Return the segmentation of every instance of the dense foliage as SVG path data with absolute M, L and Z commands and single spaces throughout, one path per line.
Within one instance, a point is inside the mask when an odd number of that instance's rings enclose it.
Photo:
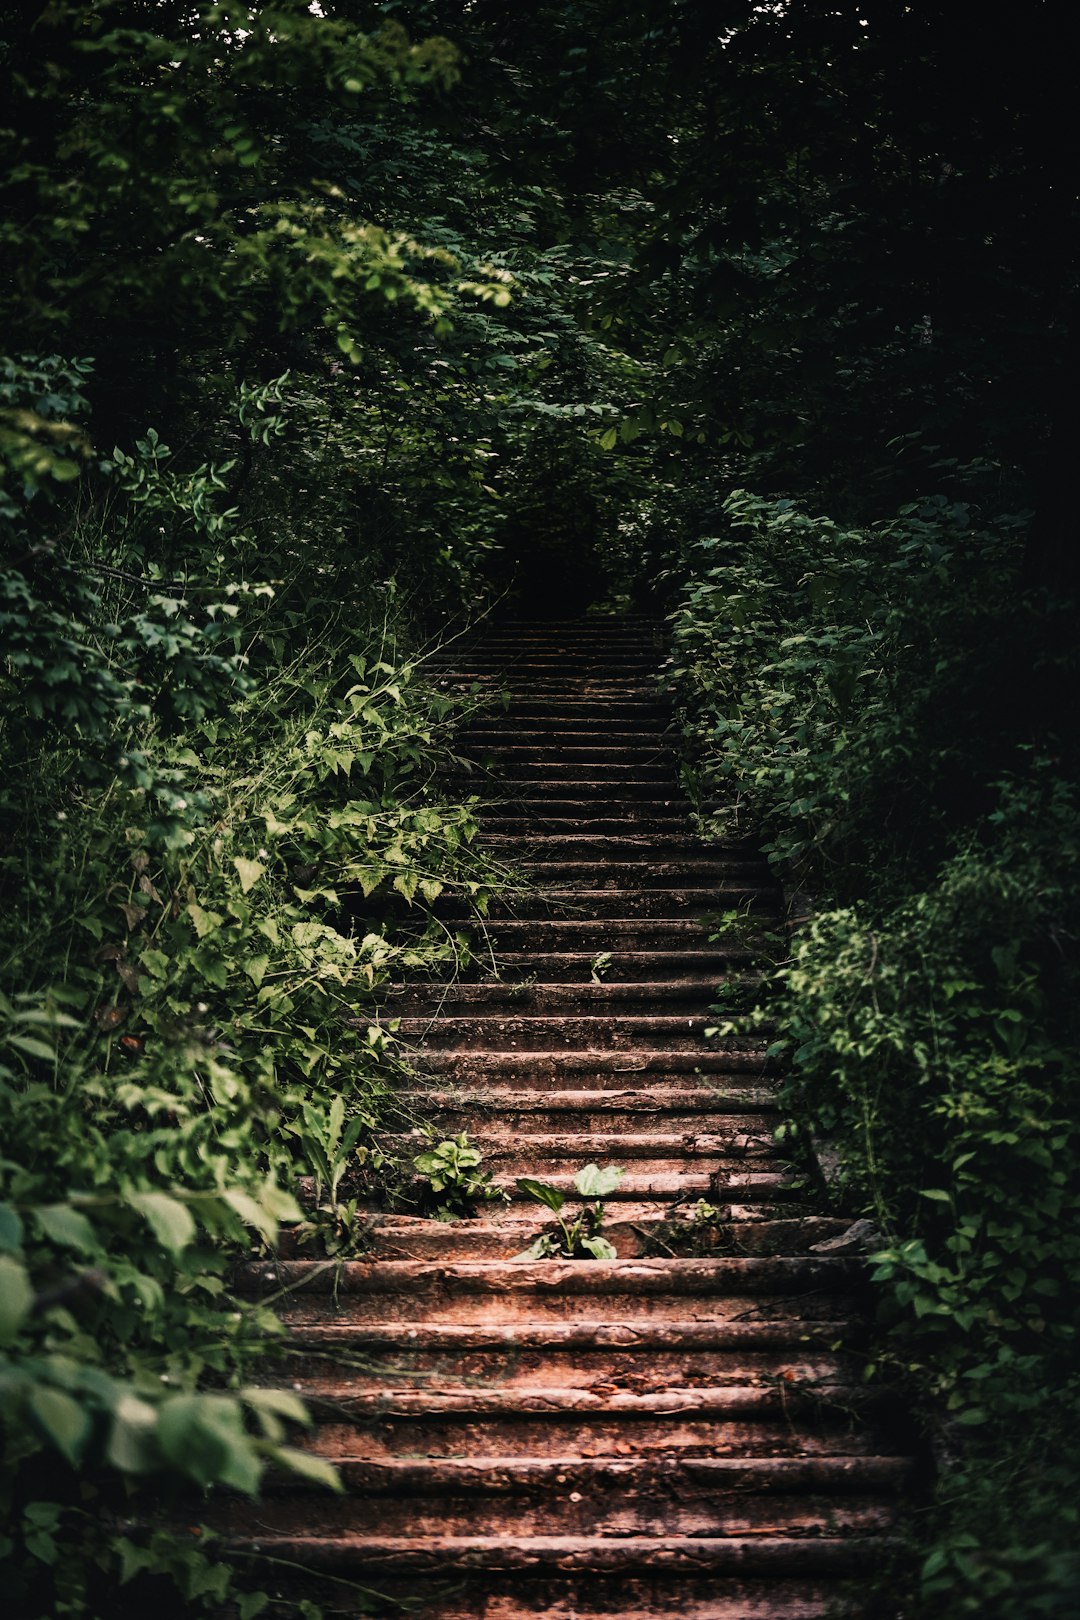
M 219 1605 L 228 1574 L 201 1551 L 124 1528 L 125 1480 L 255 1488 L 267 1463 L 312 1468 L 289 1443 L 296 1402 L 251 1389 L 251 1367 L 273 1344 L 272 1317 L 234 1305 L 230 1266 L 284 1224 L 332 1252 L 353 1241 L 350 1186 L 379 1170 L 374 1130 L 392 1115 L 401 1055 L 377 1009 L 380 984 L 464 965 L 470 944 L 439 920 L 443 892 L 482 909 L 496 874 L 473 847 L 476 803 L 443 791 L 457 710 L 424 676 L 424 648 L 513 591 L 527 606 L 671 609 L 689 776 L 717 832 L 733 818 L 763 831 L 792 896 L 795 927 L 768 1013 L 785 1028 L 791 1112 L 804 1139 L 830 1137 L 842 1162 L 842 1207 L 874 1217 L 882 1334 L 874 1366 L 902 1373 L 940 1461 L 938 1496 L 891 1591 L 910 1614 L 1059 1615 L 1075 1585 L 1076 1469 L 1063 1444 L 1075 1417 L 1077 774 L 1072 728 L 1078 575 L 1067 461 L 1076 289 L 1076 199 L 1068 168 L 1073 20 L 1047 0 L 999 31 L 981 8 L 588 0 L 511 9 L 488 0 L 282 0 L 267 6 L 54 0 L 42 9 L 1 6 L 5 90 L 0 369 L 1 892 L 5 907 L 0 1242 L 8 1587 L 27 1616 L 94 1614 L 118 1581 L 138 1612 L 173 1583 L 185 1613 Z M 464 1141 L 422 1154 L 435 1208 L 485 1196 L 483 1172 Z

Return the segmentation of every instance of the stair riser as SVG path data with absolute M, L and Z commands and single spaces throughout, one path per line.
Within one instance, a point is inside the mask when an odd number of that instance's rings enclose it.
M 768 1534 L 798 1536 L 819 1535 L 823 1516 L 832 1535 L 872 1534 L 885 1530 L 896 1510 L 893 1502 L 852 1504 L 840 1498 L 823 1506 L 818 1498 L 671 1502 L 667 1497 L 625 1503 L 609 1492 L 590 1496 L 557 1488 L 547 1499 L 501 1500 L 486 1507 L 501 1534 L 523 1537 L 537 1535 L 591 1535 L 599 1519 L 607 1536 L 736 1536 Z M 405 1500 L 312 1499 L 304 1514 L 306 1534 L 346 1537 L 362 1515 L 365 1535 L 410 1538 L 475 1535 L 478 1503 L 474 1497 L 424 1499 L 411 1497 Z M 222 1516 L 221 1533 L 289 1535 L 295 1532 L 295 1505 L 270 1498 L 253 1507 L 233 1502 Z
M 488 1018 L 463 1013 L 431 1019 L 401 1017 L 397 1035 L 406 1046 L 422 1046 L 425 1051 L 466 1050 L 553 1052 L 582 1049 L 656 1053 L 671 1049 L 686 1050 L 700 1040 L 704 1046 L 706 1028 L 713 1027 L 710 1019 L 685 1016 L 651 1017 L 627 1014 L 622 1017 L 531 1017 L 513 1016 Z
M 617 949 L 604 953 L 610 958 L 602 967 L 602 984 L 608 986 L 646 982 L 662 993 L 673 980 L 697 983 L 699 996 L 710 997 L 726 975 L 750 964 L 750 953 L 729 953 L 714 955 L 704 951 L 634 951 Z M 502 950 L 498 953 L 499 967 L 504 982 L 511 985 L 535 979 L 536 987 L 569 983 L 592 985 L 596 952 L 587 950 L 558 952 L 527 952 Z
M 660 1391 L 712 1385 L 716 1387 L 834 1385 L 851 1381 L 851 1371 L 834 1355 L 822 1353 L 816 1356 L 797 1346 L 782 1350 L 704 1350 L 663 1348 L 649 1352 L 611 1350 L 610 1346 L 559 1351 L 515 1346 L 483 1350 L 407 1350 L 394 1353 L 385 1363 L 387 1390 L 438 1390 L 472 1384 L 480 1391 L 541 1390 L 546 1384 L 558 1388 L 615 1392 L 616 1388 Z M 305 1400 L 343 1375 L 320 1357 L 289 1356 L 289 1377 Z M 354 1370 L 357 1383 L 370 1383 L 380 1364 L 375 1360 Z
M 742 909 L 752 913 L 759 927 L 765 914 L 775 917 L 778 907 L 775 889 L 724 883 L 708 888 L 613 891 L 591 890 L 552 891 L 491 903 L 490 918 L 493 928 L 499 920 L 528 919 L 549 913 L 555 919 L 594 921 L 598 919 L 630 920 L 642 917 L 663 920 L 702 920 L 713 914 Z M 436 902 L 434 910 L 447 920 L 472 921 L 472 916 L 451 896 Z
M 427 997 L 414 992 L 390 995 L 380 1003 L 380 1018 L 430 1018 L 444 1014 L 458 1016 L 474 1011 L 502 1017 L 523 1013 L 540 1016 L 564 1012 L 569 1016 L 579 1013 L 641 1017 L 662 1012 L 692 1017 L 717 996 L 718 987 L 726 984 L 728 995 L 737 990 L 743 1009 L 752 1006 L 755 985 L 721 978 L 689 982 L 675 980 L 642 988 L 635 985 L 606 984 L 552 985 L 449 986 L 444 994 Z
M 607 1423 L 574 1414 L 537 1419 L 524 1417 L 517 1421 L 474 1418 L 448 1421 L 395 1419 L 325 1423 L 319 1427 L 312 1446 L 323 1457 L 375 1461 L 401 1456 L 425 1455 L 430 1457 L 543 1456 L 559 1450 L 586 1456 L 647 1454 L 662 1449 L 666 1455 L 770 1457 L 848 1455 L 867 1443 L 863 1434 L 852 1433 L 847 1419 L 811 1427 L 784 1419 L 751 1419 L 727 1421 L 692 1416 L 686 1421 L 676 1413 L 645 1419 L 634 1416 Z
M 768 1580 L 719 1574 L 712 1569 L 663 1572 L 653 1566 L 644 1574 L 573 1573 L 568 1567 L 551 1576 L 537 1569 L 525 1581 L 518 1576 L 479 1571 L 459 1572 L 441 1584 L 432 1575 L 425 1578 L 426 1599 L 438 1601 L 437 1620 L 837 1620 L 836 1595 L 831 1582 L 783 1577 Z M 416 1574 L 379 1573 L 377 1594 L 365 1582 L 362 1609 L 345 1598 L 339 1581 L 306 1573 L 299 1577 L 278 1564 L 268 1564 L 261 1582 L 277 1595 L 272 1620 L 300 1617 L 300 1605 L 318 1598 L 330 1620 L 359 1620 L 360 1615 L 399 1620 L 417 1596 Z
M 610 1207 L 602 1231 L 623 1259 L 657 1254 L 714 1253 L 798 1255 L 805 1252 L 809 1242 L 805 1236 L 786 1236 L 770 1231 L 766 1219 L 745 1224 L 747 1235 L 738 1237 L 731 1228 L 701 1227 L 688 1220 L 676 1223 L 674 1231 L 667 1209 L 659 1203 L 651 1206 L 636 1204 L 634 1216 L 624 1215 L 621 1203 Z M 432 1232 L 432 1223 L 418 1220 L 415 1234 L 374 1232 L 367 1241 L 364 1252 L 374 1259 L 422 1259 L 439 1262 L 471 1258 L 510 1259 L 519 1253 L 537 1236 L 541 1226 L 525 1221 L 523 1204 L 516 1211 L 511 1230 L 495 1226 L 482 1232 L 470 1230 L 476 1223 L 468 1220 L 461 1226 L 440 1223 L 442 1231 Z M 285 1259 L 298 1253 L 285 1238 L 280 1247 Z M 838 1227 L 822 1228 L 816 1237 L 836 1236 Z M 772 1206 L 762 1206 L 763 1217 Z
M 421 1073 L 438 1077 L 445 1083 L 476 1085 L 488 1078 L 499 1085 L 537 1091 L 573 1088 L 601 1091 L 626 1085 L 629 1076 L 672 1078 L 689 1074 L 716 1078 L 718 1084 L 746 1076 L 764 1077 L 768 1070 L 766 1055 L 759 1050 L 734 1051 L 728 1042 L 724 1050 L 629 1054 L 618 1052 L 573 1052 L 565 1054 L 510 1052 L 497 1053 L 425 1050 L 417 1055 L 416 1064 Z

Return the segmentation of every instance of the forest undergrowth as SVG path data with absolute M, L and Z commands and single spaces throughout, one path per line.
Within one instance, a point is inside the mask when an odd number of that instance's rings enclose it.
M 864 1243 L 878 1304 L 878 1335 L 863 1369 L 867 1380 L 892 1386 L 919 1419 L 937 1478 L 911 1525 L 913 1544 L 879 1581 L 885 1613 L 916 1576 L 919 1613 L 1065 1615 L 1080 1581 L 1076 1547 L 1077 1284 L 1080 1279 L 1080 1128 L 1077 1104 L 1077 933 L 1080 926 L 1080 815 L 1072 740 L 1039 738 L 1031 717 L 1011 710 L 1008 684 L 1031 653 L 1039 603 L 1023 599 L 1012 538 L 1025 520 L 983 508 L 985 468 L 950 469 L 951 488 L 871 527 L 842 526 L 794 502 L 735 491 L 724 500 L 714 535 L 692 540 L 669 678 L 682 709 L 690 783 L 704 805 L 703 826 L 711 834 L 756 828 L 787 887 L 790 929 L 764 965 L 769 998 L 758 1014 L 783 1031 L 775 1043 L 795 1160 L 829 1167 L 828 1195 L 838 1211 L 872 1223 Z M 1075 677 L 1070 648 L 1052 675 L 1066 684 Z

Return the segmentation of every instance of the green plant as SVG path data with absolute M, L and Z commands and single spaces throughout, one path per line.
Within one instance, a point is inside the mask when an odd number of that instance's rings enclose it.
M 552 1210 L 557 1218 L 557 1231 L 542 1234 L 516 1258 L 539 1259 L 557 1257 L 609 1260 L 617 1258 L 617 1250 L 601 1233 L 605 1210 L 604 1199 L 616 1190 L 626 1173 L 623 1167 L 588 1164 L 574 1177 L 574 1192 L 583 1204 L 572 1221 L 562 1215 L 568 1197 L 551 1184 L 530 1178 L 518 1178 L 516 1184 L 523 1193 Z
M 438 1220 L 446 1221 L 475 1215 L 477 1204 L 505 1199 L 505 1193 L 493 1184 L 489 1173 L 481 1170 L 482 1156 L 479 1150 L 469 1144 L 467 1134 L 461 1133 L 456 1138 L 444 1140 L 431 1150 L 413 1159 L 413 1166 L 425 1183 L 424 1203 Z
M 605 951 L 597 954 L 590 960 L 590 977 L 592 982 L 598 984 L 604 982 L 605 977 L 610 971 L 613 964 L 612 953 Z

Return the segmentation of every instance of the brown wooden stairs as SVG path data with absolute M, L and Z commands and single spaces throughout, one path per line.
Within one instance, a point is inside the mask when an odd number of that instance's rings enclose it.
M 737 906 L 767 924 L 780 902 L 766 865 L 751 847 L 705 846 L 692 837 L 655 675 L 663 653 L 649 623 L 620 619 L 508 625 L 442 662 L 441 679 L 512 691 L 510 709 L 486 711 L 465 740 L 478 762 L 489 762 L 501 801 L 486 816 L 485 842 L 539 887 L 499 906 L 489 928 L 498 969 L 477 981 L 409 989 L 387 1007 L 415 1051 L 419 1109 L 444 1136 L 467 1130 L 510 1200 L 457 1223 L 371 1213 L 369 1257 L 333 1268 L 294 1258 L 263 1269 L 267 1289 L 300 1283 L 283 1314 L 300 1353 L 291 1376 L 319 1418 L 311 1445 L 338 1464 L 347 1489 L 339 1498 L 282 1481 L 255 1504 L 223 1507 L 217 1521 L 242 1552 L 268 1558 L 264 1579 L 287 1605 L 309 1597 L 334 1614 L 415 1612 L 433 1620 L 593 1619 L 786 1620 L 860 1613 L 862 1581 L 888 1540 L 910 1463 L 864 1395 L 852 1355 L 862 1316 L 860 1259 L 813 1249 L 846 1225 L 818 1214 L 773 1144 L 778 1118 L 760 1037 L 705 1038 L 717 985 L 749 971 L 739 940 L 710 937 L 698 919 Z M 589 1161 L 625 1168 L 603 1229 L 619 1251 L 616 1261 L 515 1258 L 551 1219 L 516 1189 L 518 1175 L 565 1185 Z

